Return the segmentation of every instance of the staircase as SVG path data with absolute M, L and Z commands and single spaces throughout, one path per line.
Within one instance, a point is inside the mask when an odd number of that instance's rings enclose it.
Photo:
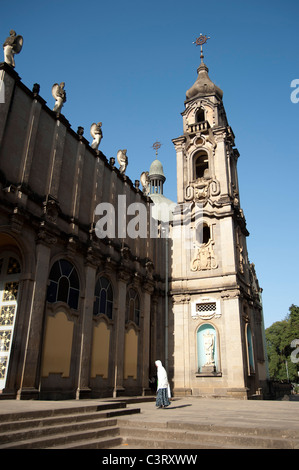
M 119 418 L 118 423 L 120 434 L 123 439 L 122 444 L 117 448 L 128 449 L 292 449 L 299 448 L 299 431 L 279 428 L 260 428 L 244 426 L 225 426 L 172 421 L 163 423 L 143 422 L 131 419 Z
M 71 407 L 69 408 L 22 412 L 0 415 L 0 449 L 77 449 L 100 448 L 105 449 L 112 448 L 121 444 L 122 440 L 117 422 L 117 417 L 135 413 L 140 413 L 140 408 L 127 408 L 126 403 L 121 401 L 109 403 Z

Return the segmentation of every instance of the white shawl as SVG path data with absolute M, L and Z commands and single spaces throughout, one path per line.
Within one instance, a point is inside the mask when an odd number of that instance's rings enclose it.
M 157 390 L 164 388 L 167 388 L 168 390 L 168 396 L 171 397 L 170 391 L 170 387 L 168 381 L 167 373 L 160 360 L 156 360 L 155 363 L 157 367 L 157 375 L 158 385 Z

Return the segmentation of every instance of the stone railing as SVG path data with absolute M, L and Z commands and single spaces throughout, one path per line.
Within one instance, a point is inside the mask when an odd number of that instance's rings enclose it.
M 198 123 L 190 124 L 188 126 L 188 133 L 194 133 L 206 131 L 208 130 L 210 126 L 208 121 L 203 121 Z

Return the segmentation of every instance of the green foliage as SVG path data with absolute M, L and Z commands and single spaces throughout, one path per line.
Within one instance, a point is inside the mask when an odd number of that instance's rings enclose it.
M 289 312 L 285 320 L 274 323 L 270 327 L 266 329 L 266 335 L 267 351 L 269 363 L 269 371 L 270 377 L 276 380 L 287 380 L 288 377 L 291 382 L 298 382 L 299 362 L 294 362 L 294 358 L 298 360 L 299 355 L 294 355 L 294 347 L 291 346 L 292 341 L 299 338 L 299 306 L 291 305 Z

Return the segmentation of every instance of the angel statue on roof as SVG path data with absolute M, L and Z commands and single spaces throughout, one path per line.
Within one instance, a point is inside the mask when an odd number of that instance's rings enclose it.
M 145 172 L 143 172 L 140 177 L 140 180 L 143 187 L 143 193 L 146 195 L 148 195 L 150 191 L 149 176 L 149 172 L 147 171 Z
M 91 144 L 91 148 L 98 150 L 101 140 L 103 137 L 102 128 L 101 130 L 102 122 L 98 122 L 100 123 L 94 123 L 92 124 L 90 129 L 90 133 L 93 138 L 93 142 Z
M 123 150 L 118 150 L 117 155 L 117 160 L 120 166 L 119 169 L 120 173 L 124 174 L 127 166 L 128 164 L 128 158 L 126 154 L 127 150 L 125 149 Z
M 56 82 L 52 87 L 52 96 L 54 97 L 55 101 L 55 105 L 53 109 L 54 112 L 60 113 L 63 105 L 66 101 L 66 92 L 64 89 L 65 83 L 61 82 L 59 86 Z
M 4 53 L 4 62 L 13 67 L 15 67 L 14 55 L 20 53 L 21 50 L 23 45 L 23 37 L 20 35 L 16 35 L 16 32 L 13 30 L 10 31 L 10 36 L 6 39 L 3 45 Z

